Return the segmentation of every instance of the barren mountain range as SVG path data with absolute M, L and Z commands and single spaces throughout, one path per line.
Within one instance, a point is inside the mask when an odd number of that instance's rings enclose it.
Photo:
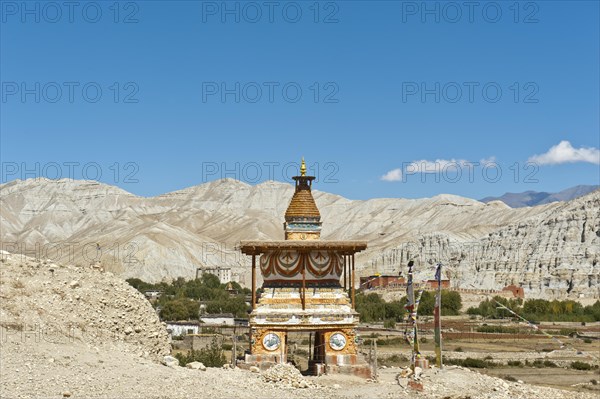
M 239 240 L 283 239 L 283 216 L 293 192 L 292 185 L 272 181 L 252 186 L 236 180 L 224 179 L 150 198 L 136 196 L 119 188 L 93 181 L 30 179 L 0 185 L 0 238 L 3 250 L 78 265 L 94 265 L 115 272 L 124 278 L 135 277 L 151 282 L 180 277 L 192 278 L 198 268 L 217 266 L 231 267 L 234 274 L 243 283 L 248 283 L 249 260 L 236 250 Z M 320 191 L 313 192 L 323 220 L 323 239 L 352 239 L 368 241 L 369 248 L 357 257 L 357 270 L 360 275 L 402 272 L 408 259 L 416 259 L 421 278 L 432 278 L 433 262 L 442 261 L 445 266 L 445 275 L 454 287 L 498 289 L 510 284 L 523 286 L 528 297 L 561 298 L 594 298 L 600 296 L 600 189 L 580 198 L 531 207 L 512 208 L 499 201 L 483 202 L 452 195 L 439 195 L 431 198 L 415 199 L 388 198 L 365 200 L 352 200 Z
M 499 200 L 514 208 L 520 207 L 541 205 L 553 202 L 571 200 L 580 197 L 598 189 L 600 186 L 596 185 L 578 185 L 566 189 L 556 193 L 541 192 L 533 191 L 527 191 L 519 193 L 506 193 L 498 197 L 485 197 L 479 201 L 486 203 L 495 200 Z

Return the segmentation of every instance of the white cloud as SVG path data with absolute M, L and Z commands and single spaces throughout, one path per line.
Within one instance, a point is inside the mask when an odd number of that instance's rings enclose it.
M 381 177 L 380 179 L 384 181 L 400 181 L 402 178 L 402 172 L 400 168 L 395 169 L 391 170 Z
M 452 169 L 458 169 L 464 166 L 471 165 L 472 163 L 468 161 L 464 160 L 459 160 L 453 159 L 449 160 L 441 159 L 437 159 L 434 161 L 424 160 L 420 160 L 414 161 L 406 165 L 405 171 L 411 173 L 439 173 L 443 170 Z
M 600 164 L 600 151 L 598 148 L 588 147 L 574 148 L 569 141 L 563 140 L 558 144 L 550 148 L 546 153 L 539 155 L 535 155 L 529 158 L 529 161 L 537 163 L 541 165 L 548 164 L 559 164 L 566 163 L 585 162 L 595 164 Z
M 380 180 L 393 182 L 394 181 L 402 181 L 404 176 L 421 173 L 424 174 L 460 173 L 464 169 L 471 170 L 480 165 L 486 165 L 495 161 L 495 157 L 493 156 L 483 159 L 478 162 L 469 161 L 462 159 L 437 159 L 433 161 L 424 159 L 403 163 L 401 168 L 397 168 L 389 171 L 387 173 L 380 177 Z

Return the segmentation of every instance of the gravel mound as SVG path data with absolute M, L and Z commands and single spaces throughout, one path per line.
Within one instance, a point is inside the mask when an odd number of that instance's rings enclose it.
M 141 357 L 157 360 L 170 353 L 170 338 L 165 327 L 150 304 L 142 294 L 111 273 L 102 272 L 98 269 L 60 265 L 2 251 L 0 255 L 0 326 L 4 344 L 19 343 L 33 343 L 37 345 L 83 343 L 90 347 L 118 347 L 120 351 L 131 352 Z
M 275 383 L 281 385 L 290 386 L 296 388 L 314 388 L 316 385 L 304 378 L 298 369 L 290 364 L 278 364 L 265 371 L 262 375 L 263 381 L 271 383 Z

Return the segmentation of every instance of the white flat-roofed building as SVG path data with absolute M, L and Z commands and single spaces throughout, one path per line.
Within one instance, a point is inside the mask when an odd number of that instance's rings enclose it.
M 212 274 L 218 277 L 221 284 L 223 284 L 232 281 L 232 271 L 230 267 L 215 267 L 205 267 L 197 269 L 203 274 L 207 273 Z
M 170 321 L 166 322 L 167 326 L 167 331 L 170 333 L 171 337 L 188 335 L 195 334 L 199 333 L 199 321 Z
M 205 314 L 200 316 L 200 321 L 206 325 L 213 325 L 217 326 L 224 325 L 232 326 L 236 323 L 233 314 L 227 313 L 225 314 Z

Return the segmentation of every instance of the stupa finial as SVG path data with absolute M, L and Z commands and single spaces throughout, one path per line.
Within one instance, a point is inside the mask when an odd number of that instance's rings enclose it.
M 301 176 L 306 176 L 306 166 L 305 161 L 303 156 L 302 159 L 301 164 L 300 171 Z

